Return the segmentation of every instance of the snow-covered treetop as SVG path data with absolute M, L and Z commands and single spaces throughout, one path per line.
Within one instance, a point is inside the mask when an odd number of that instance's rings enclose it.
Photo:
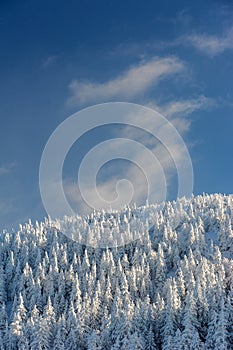
M 21 224 L 18 230 L 10 232 L 5 230 L 0 235 L 0 349 L 135 349 L 233 349 L 233 238 L 232 221 L 233 196 L 216 194 L 199 196 L 165 203 L 163 207 L 156 205 L 126 207 L 119 211 L 108 211 L 94 212 L 87 216 L 68 217 L 56 222 L 47 219 L 43 222 Z M 62 224 L 69 230 L 71 239 L 62 233 Z

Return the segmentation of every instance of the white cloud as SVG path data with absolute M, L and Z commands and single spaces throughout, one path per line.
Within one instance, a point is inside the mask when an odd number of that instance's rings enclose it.
M 191 125 L 191 120 L 187 117 L 191 114 L 199 110 L 208 109 L 213 108 L 217 104 L 214 100 L 203 95 L 193 98 L 181 100 L 173 100 L 163 105 L 159 105 L 152 102 L 147 103 L 147 106 L 162 114 L 166 118 L 171 121 L 174 126 L 180 134 L 183 134 L 189 130 Z
M 148 53 L 156 52 L 160 52 L 167 49 L 171 49 L 178 46 L 187 46 L 192 47 L 212 57 L 220 54 L 228 50 L 233 50 L 233 27 L 229 27 L 221 34 L 217 34 L 213 35 L 203 32 L 192 31 L 188 34 L 181 35 L 180 37 L 175 38 L 171 41 L 167 41 L 159 40 L 148 42 L 127 44 L 127 46 L 122 44 L 117 47 L 111 54 L 118 55 L 123 55 L 143 57 L 147 57 Z
M 202 95 L 196 98 L 183 100 L 174 100 L 165 105 L 161 107 L 159 107 L 159 111 L 164 115 L 167 117 L 174 117 L 175 115 L 184 116 L 188 115 L 200 109 L 205 109 L 211 107 L 215 104 L 214 100 L 213 100 Z
M 71 105 L 83 104 L 90 102 L 104 102 L 107 100 L 116 98 L 127 99 L 131 99 L 145 92 L 153 85 L 157 84 L 162 79 L 172 74 L 180 72 L 184 69 L 184 65 L 181 61 L 174 57 L 169 57 L 161 58 L 155 57 L 150 60 L 139 64 L 130 68 L 123 74 L 112 80 L 102 83 L 96 83 L 88 81 L 86 82 L 80 82 L 76 80 L 70 84 L 71 96 L 67 102 Z
M 13 163 L 8 163 L 1 166 L 0 169 L 0 175 L 2 175 L 10 173 L 12 170 L 16 165 L 16 163 L 12 162 Z
M 112 201 L 114 197 L 117 181 L 121 178 L 129 180 L 133 188 L 133 200 L 137 203 L 143 203 L 146 197 L 148 189 L 146 182 L 150 185 L 150 202 L 160 202 L 166 198 L 166 191 L 168 190 L 174 175 L 179 168 L 187 165 L 187 154 L 181 141 L 171 124 L 162 118 L 156 118 L 153 112 L 149 110 L 142 115 L 142 111 L 128 116 L 125 122 L 126 126 L 113 136 L 123 138 L 118 146 L 113 142 L 114 138 L 109 140 L 112 141 L 99 152 L 94 151 L 94 156 L 97 160 L 101 154 L 100 160 L 105 159 L 110 155 L 112 160 L 119 158 L 130 159 L 133 164 L 138 164 L 145 173 L 146 179 L 142 177 L 132 164 L 123 169 L 116 167 L 116 173 L 112 172 L 108 178 L 109 172 L 105 173 L 106 177 L 97 187 L 99 193 L 103 194 L 104 199 Z M 70 201 L 78 208 L 79 212 L 88 212 L 88 208 L 83 200 L 76 184 L 71 181 L 67 180 L 64 183 L 65 192 Z M 107 209 L 110 205 L 104 206 L 101 198 L 97 196 L 92 183 L 89 179 L 88 173 L 87 176 L 82 178 L 81 186 L 85 189 L 85 195 L 89 203 L 93 203 L 93 207 Z M 173 116 L 172 122 L 177 128 L 181 136 L 190 128 L 190 123 L 185 119 Z M 126 187 L 120 191 L 120 199 L 116 206 L 119 208 L 119 203 L 127 203 L 131 193 L 130 189 Z M 147 151 L 138 149 L 135 144 L 131 149 L 128 140 L 133 140 L 145 146 Z M 143 121 L 144 131 L 140 129 L 130 127 L 131 124 L 136 125 L 139 120 Z M 89 172 L 93 174 L 97 173 L 91 168 L 95 161 L 94 157 L 92 161 L 88 160 Z M 147 152 L 152 152 L 156 158 L 153 159 L 149 156 Z M 186 110 L 189 103 L 186 102 Z M 192 176 L 188 172 L 186 176 Z M 127 153 L 127 158 L 123 157 Z M 118 175 L 113 177 L 112 174 Z M 148 129 L 150 133 L 146 132 Z M 120 155 L 118 158 L 116 154 Z M 103 154 L 106 153 L 107 157 Z
M 42 65 L 43 68 L 46 68 L 52 65 L 56 62 L 58 56 L 56 55 L 53 55 L 49 56 L 43 60 Z
M 116 78 L 103 83 L 73 81 L 70 86 L 71 96 L 68 101 L 69 105 L 84 104 L 90 102 L 104 102 L 115 98 L 132 101 L 136 97 L 143 96 L 146 101 L 146 94 L 152 86 L 156 85 L 163 79 L 174 73 L 180 73 L 185 71 L 185 67 L 184 63 L 174 57 L 159 58 L 157 57 L 130 68 Z M 151 123 L 151 119 L 146 115 L 135 115 L 131 116 L 134 122 L 138 118 L 144 122 L 145 129 L 149 130 L 153 129 L 153 134 L 159 136 L 157 140 L 146 133 L 143 134 L 135 128 L 128 126 L 124 127 L 120 134 L 114 136 L 137 141 L 145 146 L 154 153 L 160 164 L 153 162 L 142 153 L 130 154 L 138 163 L 143 162 L 143 166 L 148 172 L 150 181 L 154 190 L 153 196 L 158 203 L 163 197 L 164 191 L 161 176 L 161 167 L 166 177 L 166 186 L 168 188 L 175 171 L 174 163 L 181 165 L 185 163 L 187 156 L 182 145 L 172 132 L 169 124 L 165 125 L 155 122 Z M 156 110 L 168 119 L 175 127 L 182 137 L 190 128 L 191 121 L 186 117 L 197 110 L 209 108 L 216 104 L 214 101 L 202 95 L 195 98 L 179 100 L 173 100 L 168 103 L 163 105 L 159 105 L 153 100 L 145 104 L 149 107 Z M 135 190 L 136 195 L 133 199 L 137 202 L 141 202 L 145 195 L 146 190 L 139 175 L 134 166 L 129 166 L 124 174 L 124 178 L 129 179 Z M 70 181 L 66 180 L 64 183 L 64 188 L 67 196 L 72 203 L 82 212 L 88 211 L 88 207 L 85 204 L 78 189 L 78 185 Z M 111 177 L 98 186 L 100 193 L 105 194 L 104 198 L 114 195 L 117 181 L 117 177 L 113 178 Z M 87 196 L 90 200 L 97 208 L 101 202 L 90 185 L 88 188 L 88 179 L 83 179 L 86 181 L 85 186 L 88 192 Z M 127 198 L 127 191 L 121 193 L 124 202 Z M 158 139 L 166 140 L 165 145 L 160 143 L 159 144 Z M 106 152 L 112 152 L 108 147 Z M 168 145 L 169 152 L 165 149 Z M 130 153 L 129 149 L 125 147 L 128 151 Z
M 177 41 L 180 43 L 184 43 L 193 47 L 206 54 L 210 56 L 215 56 L 222 53 L 227 50 L 232 50 L 233 48 L 233 28 L 229 28 L 224 34 L 220 36 L 214 35 L 201 34 L 196 33 L 184 36 Z

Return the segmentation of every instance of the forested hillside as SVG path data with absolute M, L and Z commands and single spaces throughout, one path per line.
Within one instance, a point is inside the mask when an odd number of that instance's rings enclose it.
M 165 350 L 212 349 L 216 350 L 233 349 L 233 236 L 232 224 L 233 196 L 215 195 L 200 196 L 166 203 L 163 209 L 152 205 L 141 207 L 124 208 L 121 212 L 95 212 L 86 217 L 67 218 L 62 223 L 75 237 L 76 241 L 68 238 L 53 226 L 50 220 L 40 223 L 27 223 L 21 226 L 18 231 L 4 232 L 0 234 L 0 350 L 7 349 L 39 350 L 46 349 L 65 350 L 124 349 L 161 349 Z M 124 236 L 126 232 L 129 238 L 126 244 Z

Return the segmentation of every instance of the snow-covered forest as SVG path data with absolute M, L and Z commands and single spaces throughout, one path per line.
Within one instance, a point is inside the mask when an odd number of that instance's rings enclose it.
M 141 207 L 124 208 L 121 212 L 95 212 L 86 217 L 66 218 L 66 228 L 77 235 L 75 242 L 51 226 L 50 219 L 34 225 L 30 222 L 20 226 L 19 230 L 10 232 L 4 231 L 0 236 L 0 350 L 7 349 L 39 350 L 46 349 L 62 350 L 127 349 L 164 350 L 233 349 L 233 233 L 232 226 L 233 196 L 215 195 L 196 196 L 189 200 L 181 198 L 175 202 L 167 202 L 163 209 L 152 205 Z M 117 239 L 117 244 L 103 247 L 102 236 L 106 238 L 107 234 Z M 126 232 L 131 235 L 128 243 L 121 245 L 124 239 L 118 236 Z M 178 216 L 179 222 L 174 224 Z M 86 240 L 87 244 L 80 244 Z

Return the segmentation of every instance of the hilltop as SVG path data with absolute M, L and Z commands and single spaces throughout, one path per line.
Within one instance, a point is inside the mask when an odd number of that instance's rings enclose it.
M 94 212 L 87 216 L 77 216 L 54 222 L 48 219 L 43 222 L 33 224 L 29 222 L 20 226 L 18 230 L 10 232 L 4 230 L 0 237 L 0 349 L 53 349 L 57 350 L 96 349 L 173 349 L 233 349 L 233 237 L 232 223 L 233 211 L 233 196 L 215 194 L 194 197 L 166 203 L 164 207 L 153 205 L 126 207 L 119 211 L 108 211 Z M 65 228 L 66 236 L 61 232 Z

